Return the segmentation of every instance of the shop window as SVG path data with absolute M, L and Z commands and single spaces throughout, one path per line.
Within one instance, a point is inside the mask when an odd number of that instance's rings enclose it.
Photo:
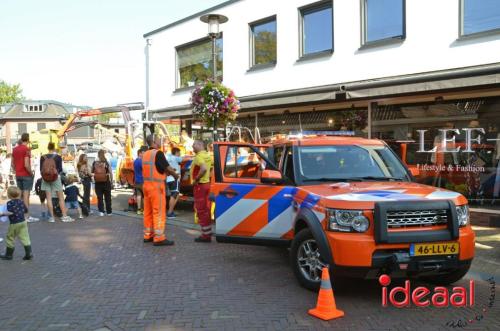
M 244 127 L 258 127 L 262 138 L 262 142 L 267 142 L 272 138 L 273 140 L 284 139 L 291 133 L 297 133 L 301 129 L 305 131 L 334 131 L 336 134 L 353 135 L 361 137 L 367 137 L 368 129 L 368 114 L 367 109 L 355 108 L 347 108 L 349 109 L 329 110 L 319 111 L 315 110 L 304 113 L 293 113 L 286 111 L 282 113 L 266 115 L 259 115 L 257 119 L 239 116 L 234 124 Z
M 500 126 L 500 98 L 486 98 L 482 99 L 471 99 L 423 104 L 380 106 L 372 111 L 372 135 L 385 140 L 409 168 L 419 168 L 420 174 L 415 181 L 425 184 L 447 189 L 461 193 L 468 199 L 470 204 L 493 204 L 500 202 Z
M 206 38 L 186 45 L 180 46 L 176 48 L 177 56 L 177 75 L 178 73 L 177 87 L 182 88 L 195 86 L 203 83 L 207 80 L 213 78 L 212 57 L 212 43 L 210 39 Z M 216 60 L 217 77 L 218 81 L 223 81 L 223 39 L 221 37 L 216 39 L 216 51 L 217 55 Z
M 251 38 L 251 67 L 267 66 L 276 64 L 277 60 L 277 27 L 276 16 L 275 16 L 250 24 Z
M 363 0 L 362 5 L 362 10 L 363 40 L 363 44 L 366 44 L 397 39 L 405 39 L 405 0 Z
M 322 52 L 333 51 L 333 14 L 332 1 L 323 1 L 320 3 L 311 5 L 300 9 L 301 21 L 300 19 L 301 27 L 301 56 L 305 56 Z
M 260 173 L 263 168 L 265 168 L 265 165 L 263 161 L 250 147 L 240 146 L 229 147 L 227 154 L 224 170 L 224 176 L 230 178 L 251 178 L 253 179 L 260 178 Z
M 500 8 L 498 0 L 460 0 L 461 24 L 461 36 L 493 31 L 500 32 Z
M 40 131 L 46 128 L 46 123 L 37 123 L 37 131 Z

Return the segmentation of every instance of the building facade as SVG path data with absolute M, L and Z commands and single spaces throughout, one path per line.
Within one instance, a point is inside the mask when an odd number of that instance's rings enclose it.
M 408 165 L 422 170 L 418 181 L 455 190 L 465 194 L 473 203 L 494 205 L 500 196 L 500 59 L 500 8 L 496 0 L 443 0 L 439 1 L 397 0 L 335 0 L 323 1 L 291 0 L 286 2 L 257 0 L 232 0 L 145 34 L 148 44 L 149 109 L 155 118 L 172 118 L 184 120 L 185 125 L 197 124 L 189 104 L 190 92 L 211 75 L 211 45 L 207 36 L 207 25 L 200 21 L 200 16 L 210 13 L 224 14 L 230 20 L 221 26 L 221 34 L 216 43 L 217 63 L 217 77 L 240 97 L 242 109 L 235 124 L 259 130 L 263 138 L 298 130 L 349 131 L 361 136 L 385 139 Z
M 89 107 L 76 106 L 52 100 L 27 100 L 14 103 L 0 105 L 0 148 L 4 149 L 10 152 L 20 138 L 22 133 L 36 133 L 45 130 L 55 130 L 59 129 L 64 121 L 71 113 L 84 109 L 88 109 Z M 84 129 L 74 133 L 68 133 L 68 143 L 73 144 L 77 144 L 81 141 L 87 141 L 94 136 L 94 129 Z

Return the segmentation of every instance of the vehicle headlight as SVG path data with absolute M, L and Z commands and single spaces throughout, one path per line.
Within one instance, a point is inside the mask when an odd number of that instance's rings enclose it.
M 469 219 L 470 217 L 468 205 L 463 205 L 459 206 L 456 206 L 456 209 L 459 226 L 462 227 L 466 226 L 469 222 Z
M 368 230 L 369 226 L 369 220 L 363 215 L 363 211 L 359 210 L 346 210 L 328 209 L 328 225 L 329 229 L 333 231 L 350 232 L 364 232 Z

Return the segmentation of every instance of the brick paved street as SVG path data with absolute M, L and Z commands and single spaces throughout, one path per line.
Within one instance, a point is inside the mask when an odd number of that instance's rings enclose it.
M 489 287 L 485 281 L 478 280 L 476 284 L 476 308 L 415 308 L 401 309 L 380 307 L 380 287 L 377 282 L 359 281 L 341 281 L 336 294 L 337 305 L 347 313 L 344 318 L 325 323 L 309 316 L 306 311 L 316 304 L 316 294 L 303 289 L 297 283 L 288 264 L 288 255 L 285 249 L 221 244 L 202 245 L 193 243 L 196 231 L 177 226 L 168 226 L 169 236 L 176 241 L 175 247 L 155 247 L 141 242 L 141 220 L 117 215 L 110 218 L 91 218 L 73 223 L 33 223 L 30 227 L 35 257 L 34 261 L 26 262 L 22 260 L 22 247 L 17 245 L 14 260 L 0 262 L 0 330 L 183 330 L 201 329 L 216 330 L 235 330 L 250 329 L 275 330 L 294 329 L 377 330 L 454 329 L 445 325 L 448 321 L 473 318 L 488 303 Z M 500 291 L 497 285 L 497 300 L 492 309 L 484 312 L 484 319 L 464 328 L 464 330 L 500 330 Z M 498 247 L 477 249 L 478 256 L 470 275 L 476 279 L 485 278 L 492 269 L 480 267 L 491 261 L 500 262 Z M 498 229 L 482 228 L 480 232 L 485 233 L 485 247 L 497 243 Z M 0 224 L 0 231 L 4 233 L 7 224 Z M 464 280 L 459 283 L 465 286 L 468 281 Z

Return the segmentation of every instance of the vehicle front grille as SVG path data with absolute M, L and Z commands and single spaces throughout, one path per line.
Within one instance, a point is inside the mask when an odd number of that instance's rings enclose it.
M 387 211 L 387 228 L 424 227 L 430 226 L 447 224 L 448 220 L 448 214 L 446 209 L 438 209 L 434 210 L 417 210 L 391 211 Z

